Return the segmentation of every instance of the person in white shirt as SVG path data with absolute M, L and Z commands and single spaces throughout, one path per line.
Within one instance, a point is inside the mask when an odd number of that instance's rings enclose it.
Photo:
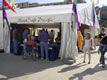
M 84 40 L 84 45 L 83 49 L 84 53 L 84 59 L 83 63 L 85 63 L 86 55 L 87 54 L 88 54 L 89 60 L 88 64 L 90 64 L 91 59 L 91 55 L 90 51 L 92 48 L 92 43 L 91 34 L 89 33 L 87 33 L 86 38 Z

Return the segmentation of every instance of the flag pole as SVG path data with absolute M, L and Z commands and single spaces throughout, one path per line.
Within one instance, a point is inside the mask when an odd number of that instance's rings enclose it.
M 5 26 L 4 18 L 4 14 L 3 7 L 4 9 L 3 0 L 2 1 L 2 12 L 3 24 L 3 30 Z
M 3 51 L 5 51 L 4 48 L 4 31 L 5 25 L 4 18 L 4 14 L 3 7 L 4 9 L 3 0 L 2 3 L 2 12 L 3 24 Z

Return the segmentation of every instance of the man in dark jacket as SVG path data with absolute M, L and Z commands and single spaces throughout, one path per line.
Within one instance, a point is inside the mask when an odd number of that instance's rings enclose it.
M 40 42 L 41 54 L 41 58 L 43 61 L 44 57 L 44 52 L 45 50 L 46 58 L 47 60 L 48 58 L 48 34 L 45 30 L 44 28 L 41 33 L 39 35 L 38 39 Z
M 100 60 L 103 68 L 105 67 L 105 60 L 104 56 L 107 51 L 107 34 L 104 34 L 106 35 L 102 38 L 101 42 L 102 42 L 100 45 L 101 56 Z

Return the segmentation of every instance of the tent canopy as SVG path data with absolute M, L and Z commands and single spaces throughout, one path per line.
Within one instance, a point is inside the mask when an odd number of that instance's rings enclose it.
M 77 46 L 77 30 L 75 16 L 73 13 L 72 8 L 72 4 L 68 4 L 64 5 L 59 5 L 43 6 L 31 8 L 20 9 L 16 9 L 16 14 L 10 11 L 11 10 L 6 10 L 8 17 L 9 23 L 27 24 L 38 24 L 45 23 L 43 24 L 50 23 L 61 23 L 62 34 L 60 35 L 62 35 L 61 40 L 61 44 L 60 55 L 61 59 L 67 58 L 71 58 L 76 59 L 78 51 Z M 93 6 L 92 4 L 82 3 L 84 4 L 79 4 L 77 5 L 78 11 L 79 22 L 82 24 L 87 24 L 85 25 L 93 26 Z M 2 14 L 2 10 L 0 13 L 0 26 L 1 24 L 0 31 L 1 29 L 0 34 L 0 38 L 3 40 L 0 40 L 0 43 L 3 45 L 0 45 L 0 48 L 4 49 L 6 53 L 7 52 L 10 52 L 10 36 L 8 28 L 6 24 L 6 22 L 5 21 L 5 26 L 3 29 Z M 98 19 L 97 21 L 97 16 L 95 16 L 96 22 L 96 28 L 99 28 Z M 93 28 L 92 26 L 91 28 Z
M 8 18 L 10 23 L 26 23 L 24 24 L 29 23 L 52 23 L 67 22 L 71 22 L 72 20 L 72 12 L 73 14 L 72 8 L 72 4 L 69 4 L 65 5 L 59 5 L 43 6 L 31 8 L 20 9 L 16 9 L 17 14 L 16 12 L 16 14 L 12 12 L 9 10 L 7 10 L 7 12 Z M 93 9 L 92 4 L 82 3 L 83 4 L 78 4 L 77 6 L 78 12 L 79 22 L 83 24 L 90 25 L 88 26 L 93 26 Z M 100 26 L 98 25 L 97 16 L 96 18 L 96 24 L 97 22 L 96 27 Z

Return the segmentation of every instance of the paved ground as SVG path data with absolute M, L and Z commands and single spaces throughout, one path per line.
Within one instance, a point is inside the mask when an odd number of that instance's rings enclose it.
M 29 60 L 23 60 L 22 56 L 16 56 L 8 54 L 2 53 L 0 55 L 0 80 L 107 80 L 107 64 L 106 67 L 104 69 L 100 67 L 100 66 L 99 64 L 98 66 L 99 56 L 97 53 L 93 53 L 92 56 L 92 60 L 91 64 L 86 64 L 88 63 L 84 64 L 82 63 L 83 61 L 83 54 L 79 54 L 79 58 L 77 62 L 78 63 L 76 63 L 72 65 L 67 65 L 63 63 L 63 62 L 59 60 L 51 62 L 52 61 L 44 61 L 38 60 L 34 62 L 35 61 Z M 107 58 L 107 55 L 106 56 Z

